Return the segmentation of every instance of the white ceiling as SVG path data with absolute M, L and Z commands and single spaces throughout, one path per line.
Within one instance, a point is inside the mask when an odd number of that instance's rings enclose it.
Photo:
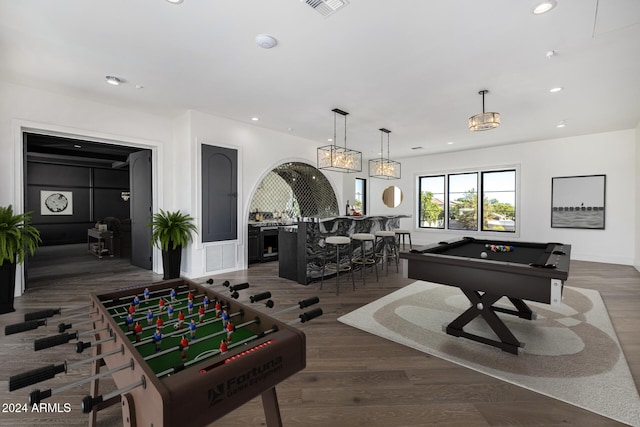
M 161 0 L 0 0 L 0 79 L 170 116 L 190 108 L 309 139 L 313 145 L 324 145 L 333 134 L 333 107 L 350 112 L 347 121 L 347 145 L 362 151 L 365 159 L 378 156 L 381 126 L 391 130 L 391 158 L 634 128 L 640 121 L 640 0 L 559 0 L 556 9 L 537 17 L 530 12 L 538 0 L 356 0 L 327 18 L 300 0 L 186 0 L 177 6 Z M 482 111 L 481 88 L 491 91 L 485 98 L 486 110 L 501 112 L 503 126 L 494 130 L 474 133 L 467 130 L 467 118 Z M 275 36 L 279 45 L 269 50 L 257 46 L 255 36 L 266 33 Z M 104 83 L 104 75 L 117 75 L 128 82 L 117 87 Z M 343 118 L 338 119 L 338 144 L 344 144 Z M 548 90 L 558 85 L 565 89 L 552 95 Z M 561 119 L 567 121 L 564 129 L 555 127 Z M 547 59 L 546 52 L 556 50 L 554 58 Z

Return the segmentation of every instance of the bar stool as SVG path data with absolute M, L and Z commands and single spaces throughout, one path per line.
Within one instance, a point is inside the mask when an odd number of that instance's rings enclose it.
M 325 250 L 320 289 L 322 289 L 326 269 L 331 270 L 336 272 L 336 295 L 339 295 L 339 288 L 340 284 L 339 279 L 340 272 L 351 272 L 353 290 L 355 290 L 355 283 L 353 275 L 353 265 L 351 259 L 351 239 L 346 236 L 330 236 L 325 239 L 326 246 Z M 327 262 L 335 251 L 335 262 Z M 341 255 L 348 257 L 348 262 L 341 262 Z
M 405 250 L 405 236 L 409 236 L 408 237 L 410 244 L 410 249 L 412 249 L 411 234 L 409 230 L 403 229 L 395 229 L 394 232 L 397 238 L 397 242 L 398 248 L 400 245 L 400 239 L 402 239 L 402 249 Z
M 356 233 L 351 236 L 353 241 L 359 242 L 360 246 L 360 255 L 356 257 L 352 257 L 352 264 L 360 265 L 361 271 L 361 275 L 364 285 L 366 284 L 365 277 L 365 270 L 367 266 L 373 266 L 376 274 L 376 281 L 378 281 L 377 263 L 375 256 L 375 235 L 368 233 Z M 366 250 L 366 243 L 371 242 L 371 249 L 368 253 Z
M 375 254 L 377 258 L 382 260 L 382 267 L 384 270 L 384 263 L 387 262 L 387 275 L 388 273 L 388 262 L 392 257 L 395 261 L 397 273 L 399 271 L 398 267 L 399 261 L 398 250 L 396 242 L 395 231 L 377 231 L 375 234 L 375 248 L 380 251 Z M 381 242 L 382 247 L 378 248 Z

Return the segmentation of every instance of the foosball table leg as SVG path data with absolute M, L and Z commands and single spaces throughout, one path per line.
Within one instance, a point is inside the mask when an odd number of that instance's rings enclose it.
M 97 396 L 99 393 L 99 378 L 95 379 L 90 382 L 89 396 Z M 89 414 L 88 427 L 95 427 L 97 424 L 97 408 L 94 407 Z M 99 373 L 102 359 L 97 359 L 92 362 L 91 369 L 91 376 L 97 375 Z M 99 344 L 94 346 L 93 347 L 93 356 L 101 355 L 101 345 Z M 95 339 L 97 340 L 98 336 L 96 335 Z
M 129 393 L 126 393 L 121 396 L 123 424 L 124 427 L 136 427 L 135 408 L 133 396 Z
M 279 408 L 275 387 L 272 387 L 261 394 L 262 398 L 263 408 L 265 413 L 266 423 L 267 427 L 282 427 L 282 421 Z

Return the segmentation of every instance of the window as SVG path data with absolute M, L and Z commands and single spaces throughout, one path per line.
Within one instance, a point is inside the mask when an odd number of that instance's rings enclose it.
M 444 208 L 445 192 L 445 175 L 435 176 L 420 177 L 419 182 L 419 198 L 420 202 L 419 213 L 419 227 L 426 228 L 431 228 L 444 229 L 445 207 Z
M 418 209 L 418 228 L 494 232 L 516 232 L 516 169 L 499 170 L 472 171 L 441 175 L 420 176 L 418 180 Z
M 515 170 L 482 172 L 482 198 L 483 202 L 482 209 L 482 231 L 515 231 L 515 212 L 516 179 Z
M 353 206 L 352 206 L 355 211 L 356 212 L 366 216 L 366 179 L 360 178 L 355 178 L 355 198 Z

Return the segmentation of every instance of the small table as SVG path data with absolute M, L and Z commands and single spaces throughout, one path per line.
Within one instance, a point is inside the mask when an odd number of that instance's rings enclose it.
M 92 228 L 87 230 L 87 242 L 88 252 L 96 256 L 100 259 L 102 259 L 104 254 L 108 254 L 110 257 L 113 257 L 113 249 L 114 245 L 113 238 L 113 231 L 102 231 L 95 228 Z M 108 239 L 109 241 L 108 249 L 105 248 L 104 241 Z M 92 249 L 91 241 L 92 238 L 97 240 Z

